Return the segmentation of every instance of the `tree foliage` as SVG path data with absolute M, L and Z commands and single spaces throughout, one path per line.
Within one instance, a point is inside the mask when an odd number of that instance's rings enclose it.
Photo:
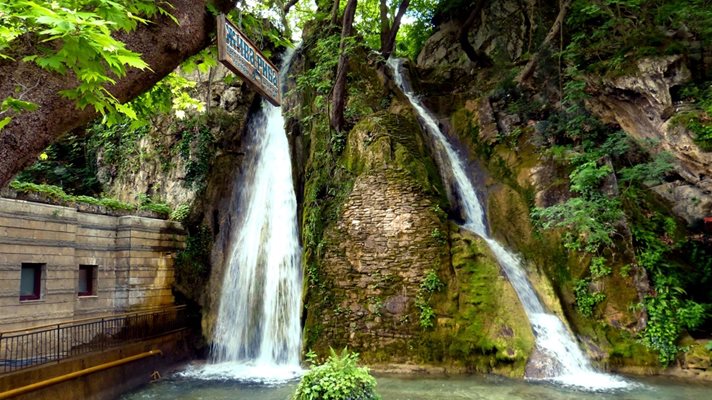
M 91 105 L 102 114 L 118 111 L 132 118 L 136 117 L 134 111 L 123 105 L 106 89 L 106 85 L 116 83 L 116 79 L 125 76 L 128 68 L 145 69 L 149 67 L 138 53 L 128 49 L 124 43 L 114 37 L 114 33 L 121 31 L 128 32 L 133 30 L 140 24 L 148 24 L 150 18 L 158 14 L 169 15 L 170 4 L 164 1 L 134 0 L 70 0 L 59 1 L 37 0 L 22 0 L 0 3 L 0 14 L 3 18 L 0 23 L 0 58 L 11 59 L 17 57 L 12 47 L 23 37 L 37 40 L 36 53 L 22 57 L 22 61 L 35 63 L 43 69 L 64 75 L 70 72 L 77 80 L 77 86 L 61 93 L 68 98 L 74 100 L 80 109 Z
M 712 40 L 712 0 L 575 0 L 572 5 L 567 24 L 571 37 L 565 53 L 569 62 L 588 70 L 600 70 L 609 71 L 618 69 L 643 56 L 652 56 L 662 54 L 677 54 L 691 52 L 691 42 L 698 41 L 709 44 Z

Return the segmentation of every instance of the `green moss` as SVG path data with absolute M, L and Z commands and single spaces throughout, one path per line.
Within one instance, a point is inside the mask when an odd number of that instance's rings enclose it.
M 433 298 L 439 313 L 451 317 L 438 322 L 434 331 L 424 336 L 421 346 L 423 359 L 429 362 L 448 362 L 458 364 L 472 371 L 485 372 L 494 372 L 512 376 L 523 376 L 525 366 L 534 344 L 534 338 L 527 319 L 515 293 L 509 284 L 502 276 L 498 265 L 482 240 L 466 232 L 452 234 L 452 266 L 454 270 L 454 279 L 449 290 L 457 296 L 441 296 Z

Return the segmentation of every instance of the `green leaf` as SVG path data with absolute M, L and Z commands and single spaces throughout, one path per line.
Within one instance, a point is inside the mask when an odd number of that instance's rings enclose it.
M 1 120 L 0 121 L 0 130 L 2 130 L 5 126 L 11 122 L 11 117 L 6 117 Z
M 39 107 L 36 103 L 24 101 L 10 97 L 7 97 L 2 103 L 0 107 L 2 110 L 11 109 L 18 112 L 25 111 L 34 111 Z

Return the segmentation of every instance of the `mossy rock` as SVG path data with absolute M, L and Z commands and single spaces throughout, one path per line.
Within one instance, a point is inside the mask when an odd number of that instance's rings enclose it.
M 471 371 L 490 372 L 516 377 L 523 377 L 526 363 L 534 347 L 534 337 L 526 315 L 513 288 L 503 275 L 498 264 L 484 241 L 471 232 L 455 228 L 451 236 L 452 272 L 449 295 L 437 299 L 436 307 L 439 313 L 448 317 L 440 318 L 435 329 L 424 337 L 425 361 L 447 362 L 462 366 Z

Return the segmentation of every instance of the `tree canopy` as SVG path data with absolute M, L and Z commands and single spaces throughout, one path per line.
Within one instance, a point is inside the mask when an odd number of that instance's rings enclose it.
M 214 27 L 214 19 L 210 12 L 226 11 L 234 7 L 234 1 L 214 0 L 199 1 L 179 0 L 164 1 L 134 0 L 67 0 L 59 1 L 37 0 L 0 2 L 0 128 L 0 186 L 5 185 L 13 175 L 28 163 L 59 135 L 88 122 L 98 113 L 108 115 L 118 111 L 131 117 L 135 111 L 123 104 L 151 88 L 181 62 L 209 45 Z

